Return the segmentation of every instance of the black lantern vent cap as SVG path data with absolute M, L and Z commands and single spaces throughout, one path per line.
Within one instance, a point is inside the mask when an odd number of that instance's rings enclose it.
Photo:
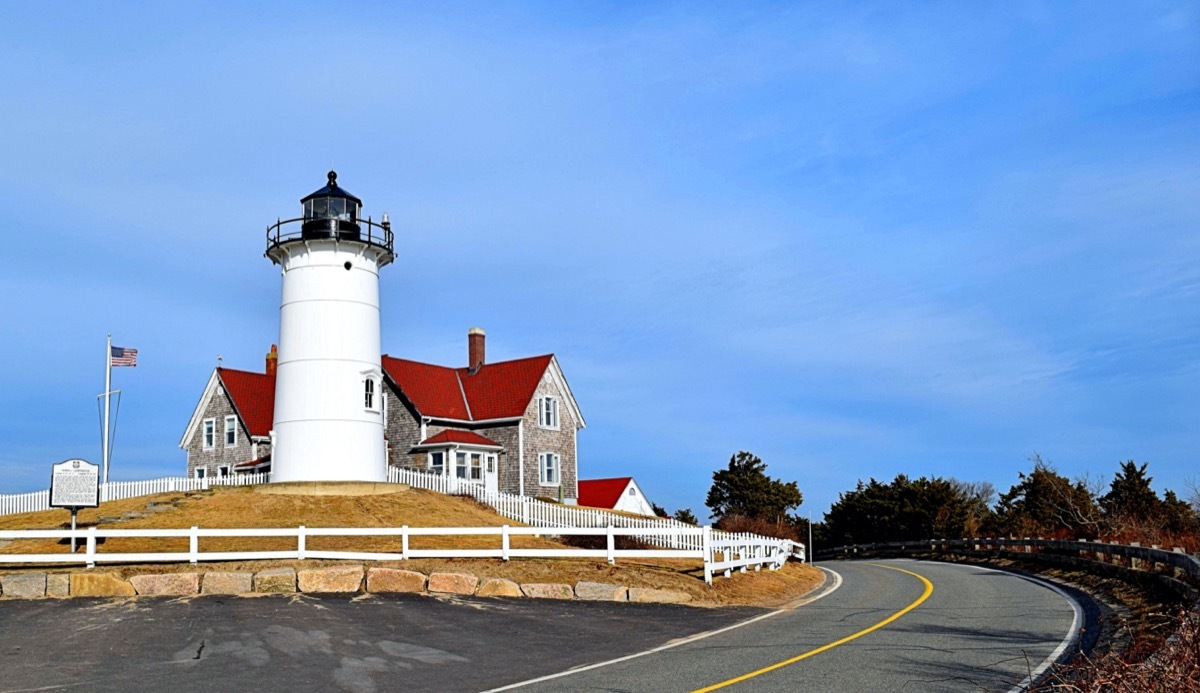
M 348 199 L 355 201 L 359 205 L 363 204 L 361 200 L 352 194 L 337 185 L 337 173 L 332 170 L 327 173 L 328 182 L 326 186 L 316 191 L 301 199 L 301 204 L 317 197 L 334 197 Z

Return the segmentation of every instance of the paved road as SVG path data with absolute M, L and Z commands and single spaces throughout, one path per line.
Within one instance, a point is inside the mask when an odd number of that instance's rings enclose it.
M 0 602 L 0 691 L 55 690 L 169 690 L 177 691 L 275 689 L 335 691 L 416 690 L 476 691 L 496 688 L 645 651 L 688 636 L 757 621 L 655 653 L 521 687 L 520 691 L 687 691 L 710 686 L 837 642 L 890 618 L 926 594 L 925 583 L 916 576 L 879 566 L 898 567 L 926 577 L 935 587 L 922 603 L 876 630 L 795 663 L 729 686 L 734 691 L 1005 690 L 1054 650 L 1072 625 L 1073 607 L 1061 595 L 1015 576 L 964 566 L 903 561 L 826 564 L 845 577 L 840 588 L 812 604 L 779 613 L 758 609 L 700 609 L 676 606 L 485 599 L 455 600 L 413 596 L 219 598 Z
M 712 686 L 822 648 L 873 627 L 922 598 L 926 591 L 926 583 L 911 573 L 925 577 L 934 587 L 926 599 L 910 611 L 878 629 L 794 663 L 730 685 L 732 691 L 1007 691 L 1056 650 L 1072 628 L 1076 607 L 1059 593 L 1015 575 L 971 566 L 897 560 L 822 564 L 844 577 L 838 590 L 812 603 L 715 636 L 647 656 L 522 687 L 519 691 L 690 691 Z

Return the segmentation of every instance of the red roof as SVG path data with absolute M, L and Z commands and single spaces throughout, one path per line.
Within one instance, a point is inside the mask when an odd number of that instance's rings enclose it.
M 597 508 L 614 508 L 631 481 L 633 481 L 632 477 L 585 480 L 578 480 L 578 505 Z
M 217 367 L 217 372 L 234 406 L 252 436 L 268 437 L 273 426 L 273 416 L 275 396 L 275 378 L 264 374 Z
M 483 365 L 473 374 L 466 368 L 451 368 L 385 356 L 381 359 L 383 368 L 422 415 L 429 417 L 475 421 L 522 416 L 533 397 L 537 386 L 550 363 L 552 354 Z
M 546 355 L 484 365 L 474 375 L 466 368 L 451 368 L 390 357 L 385 355 L 382 359 L 383 368 L 422 415 L 429 417 L 474 421 L 522 416 L 533 397 L 539 382 L 553 357 Z M 218 367 L 217 373 L 236 410 L 252 436 L 268 437 L 274 422 L 275 378 L 265 374 Z M 483 442 L 461 440 L 447 441 L 493 445 L 497 444 L 481 436 L 475 436 Z
M 472 432 L 452 429 L 448 429 L 428 438 L 418 445 L 433 445 L 441 443 L 457 443 L 473 445 L 486 446 L 501 447 L 499 444 L 481 435 Z

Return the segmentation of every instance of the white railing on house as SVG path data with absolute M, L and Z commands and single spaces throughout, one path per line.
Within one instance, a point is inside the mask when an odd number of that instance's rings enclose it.
M 99 490 L 101 502 L 125 499 L 145 495 L 168 492 L 189 492 L 208 489 L 213 486 L 236 485 L 251 485 L 269 482 L 269 474 L 202 478 L 172 477 L 140 481 L 109 482 L 100 486 Z M 0 515 L 35 512 L 51 509 L 49 490 L 22 494 L 0 495 Z
M 696 526 L 666 518 L 632 517 L 615 513 L 548 503 L 524 496 L 487 491 L 483 485 L 449 476 L 428 473 L 405 468 L 391 467 L 389 471 L 389 481 L 452 495 L 468 495 L 494 509 L 498 514 L 531 526 L 547 528 L 600 528 L 611 526 L 618 528 L 647 531 L 621 533 L 643 543 L 673 549 L 706 550 L 699 535 L 685 531 L 677 533 L 663 533 L 656 530 L 666 529 L 695 530 Z M 778 551 L 801 561 L 806 561 L 805 545 L 788 540 L 765 537 L 749 533 L 733 533 L 713 531 L 711 536 L 723 546 L 758 547 L 769 544 L 778 546 Z M 716 569 L 728 573 L 729 568 L 745 568 L 740 564 L 723 565 Z
M 293 559 L 403 560 L 419 558 L 603 558 L 612 564 L 618 558 L 688 558 L 704 560 L 706 582 L 711 583 L 713 574 L 721 571 L 728 577 L 734 568 L 745 572 L 746 567 L 779 569 L 789 557 L 780 540 L 715 538 L 710 527 L 636 528 L 596 527 L 552 528 L 503 526 L 495 527 L 308 528 L 210 529 L 101 529 L 94 526 L 75 530 L 0 530 L 0 541 L 43 539 L 73 539 L 84 544 L 82 554 L 66 548 L 60 553 L 18 553 L 9 545 L 0 556 L 0 564 L 83 564 L 90 568 L 100 563 L 233 561 Z M 106 553 L 98 551 L 99 539 L 132 537 L 188 538 L 190 548 L 185 552 Z M 308 550 L 307 538 L 328 536 L 398 537 L 399 551 L 381 552 Z M 296 549 L 269 551 L 200 551 L 201 537 L 295 537 Z M 512 548 L 510 539 L 515 536 L 552 536 L 603 536 L 606 540 L 604 549 L 570 548 Z M 500 538 L 499 547 L 480 549 L 410 549 L 410 538 L 420 536 L 490 536 Z M 617 549 L 617 536 L 654 536 L 677 545 L 694 545 L 702 548 Z

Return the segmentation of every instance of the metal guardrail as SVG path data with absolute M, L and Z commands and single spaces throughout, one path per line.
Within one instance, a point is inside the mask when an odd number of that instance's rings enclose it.
M 1016 557 L 1104 572 L 1119 574 L 1124 577 L 1149 577 L 1162 583 L 1192 603 L 1200 602 L 1200 558 L 1179 548 L 1166 549 L 1159 547 L 1080 540 L 1063 540 L 1035 538 L 965 538 L 875 543 L 836 547 L 819 551 L 822 558 L 850 558 L 874 554 L 958 554 L 973 555 L 1001 553 Z

